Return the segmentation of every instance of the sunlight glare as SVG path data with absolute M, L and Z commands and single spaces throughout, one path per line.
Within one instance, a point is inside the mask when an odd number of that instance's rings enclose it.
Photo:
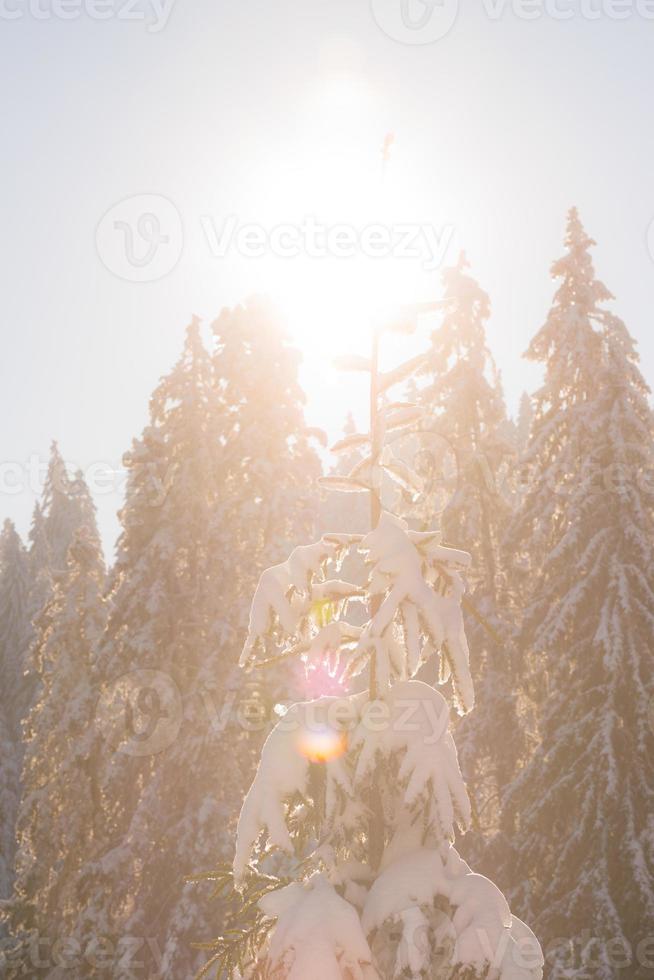
M 366 349 L 373 322 L 389 310 L 424 295 L 433 273 L 426 275 L 422 257 L 397 255 L 394 243 L 398 242 L 401 227 L 426 220 L 416 193 L 411 161 L 403 158 L 400 140 L 393 143 L 388 167 L 384 168 L 382 150 L 387 133 L 378 123 L 379 108 L 364 79 L 351 72 L 341 72 L 328 77 L 311 97 L 310 113 L 289 163 L 270 165 L 266 180 L 274 200 L 274 223 L 289 230 L 287 240 L 297 242 L 293 254 L 267 254 L 259 265 L 263 291 L 270 292 L 286 318 L 292 337 L 307 355 L 330 357 L 335 353 Z

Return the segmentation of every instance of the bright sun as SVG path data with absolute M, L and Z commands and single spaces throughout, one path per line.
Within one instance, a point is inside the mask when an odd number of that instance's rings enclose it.
M 374 95 L 360 77 L 343 72 L 327 79 L 307 103 L 307 120 L 282 162 L 268 162 L 265 180 L 271 249 L 258 265 L 263 290 L 272 294 L 286 316 L 292 335 L 308 355 L 355 349 L 369 336 L 372 321 L 385 311 L 424 297 L 428 275 L 424 269 L 436 245 L 415 229 L 425 220 L 412 187 L 410 161 L 403 159 L 400 141 L 391 140 L 380 125 Z M 382 151 L 387 141 L 386 164 Z

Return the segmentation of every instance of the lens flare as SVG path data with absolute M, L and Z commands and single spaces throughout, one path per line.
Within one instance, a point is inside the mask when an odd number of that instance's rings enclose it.
M 299 734 L 298 745 L 299 752 L 310 761 L 316 763 L 322 763 L 338 758 L 344 754 L 347 748 L 347 737 L 345 732 L 339 731 L 325 725 L 309 729 L 305 729 Z
M 297 664 L 294 674 L 294 687 L 299 692 L 301 700 L 313 700 L 327 696 L 344 696 L 347 692 L 347 683 L 330 666 L 326 661 L 315 664 L 309 664 L 301 663 Z

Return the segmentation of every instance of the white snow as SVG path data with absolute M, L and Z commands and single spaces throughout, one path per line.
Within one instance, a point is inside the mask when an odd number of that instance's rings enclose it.
M 279 970 L 286 980 L 342 980 L 346 977 L 356 980 L 379 980 L 379 975 L 372 965 L 372 955 L 355 908 L 341 898 L 323 874 L 316 874 L 303 883 L 296 882 L 283 889 L 269 893 L 258 903 L 263 912 L 278 919 L 271 938 L 267 959 L 272 971 Z
M 543 958 L 535 937 L 524 923 L 512 916 L 504 897 L 497 887 L 485 877 L 473 873 L 451 847 L 444 860 L 440 851 L 419 848 L 399 858 L 383 870 L 371 887 L 362 914 L 362 927 L 368 937 L 388 921 L 400 922 L 403 928 L 402 956 L 397 962 L 397 969 L 410 963 L 425 967 L 426 929 L 430 924 L 437 931 L 441 941 L 448 936 L 453 940 L 450 965 L 470 966 L 480 970 L 490 963 L 489 980 L 538 980 L 542 975 Z M 434 902 L 440 898 L 450 903 L 451 915 L 435 911 Z
M 458 709 L 463 713 L 472 709 L 474 702 L 474 692 L 469 667 L 469 654 L 461 608 L 461 599 L 465 588 L 455 568 L 469 563 L 470 557 L 467 553 L 439 546 L 437 534 L 424 535 L 412 534 L 404 521 L 384 511 L 376 529 L 364 537 L 360 547 L 372 564 L 369 585 L 370 592 L 381 597 L 381 604 L 362 635 L 359 646 L 360 653 L 373 648 L 381 683 L 388 683 L 392 675 L 388 644 L 384 641 L 389 637 L 391 624 L 403 625 L 408 661 L 412 666 L 421 661 L 423 649 L 422 639 L 430 644 L 429 649 L 443 650 L 453 676 Z M 429 585 L 425 577 L 437 565 L 445 566 L 449 580 L 442 595 Z

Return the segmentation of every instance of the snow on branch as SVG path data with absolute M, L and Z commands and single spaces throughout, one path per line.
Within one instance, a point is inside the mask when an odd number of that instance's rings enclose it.
M 306 637 L 288 651 L 288 656 L 297 656 L 304 661 L 308 669 L 326 666 L 330 675 L 335 677 L 341 661 L 345 656 L 352 653 L 361 636 L 362 628 L 350 624 L 343 620 L 334 620 L 323 627 L 315 634 Z
M 425 355 L 421 354 L 405 362 L 389 372 L 384 373 L 380 376 L 379 391 L 384 392 L 394 385 L 399 383 L 408 379 L 425 365 Z
M 506 900 L 498 888 L 488 879 L 472 872 L 452 846 L 443 851 L 419 848 L 399 858 L 384 868 L 370 888 L 362 913 L 362 928 L 375 950 L 375 935 L 388 923 L 399 924 L 401 930 L 392 977 L 402 977 L 401 970 L 410 964 L 414 976 L 427 969 L 432 976 L 439 953 L 444 956 L 442 976 L 457 968 L 467 968 L 491 980 L 538 980 L 542 975 L 543 959 L 538 942 L 527 926 L 511 914 Z
M 402 460 L 394 455 L 388 446 L 382 452 L 380 460 L 383 470 L 388 474 L 391 479 L 403 489 L 415 494 L 419 494 L 423 488 L 423 482 L 419 475 L 413 470 Z
M 384 716 L 385 723 L 372 726 L 365 711 L 351 741 L 353 749 L 359 751 L 352 783 L 357 787 L 372 773 L 379 762 L 395 756 L 400 759 L 398 779 L 403 789 L 403 804 L 423 814 L 423 828 L 433 832 L 435 840 L 453 840 L 455 822 L 464 832 L 469 825 L 471 814 L 470 802 L 459 767 L 456 748 L 449 729 L 449 710 L 446 702 L 440 693 L 421 681 L 413 680 L 394 684 L 383 699 L 387 712 Z
M 265 959 L 269 971 L 266 976 L 283 977 L 287 980 L 332 980 L 380 980 L 379 975 L 372 965 L 372 954 L 355 908 L 341 897 L 323 874 L 315 874 L 303 883 L 293 883 L 284 888 L 270 893 L 260 900 L 259 906 L 266 915 L 278 918 Z
M 337 455 L 352 452 L 363 447 L 369 446 L 370 442 L 370 436 L 366 434 L 353 433 L 336 442 L 331 448 L 331 452 Z
M 261 651 L 265 651 L 267 638 L 279 631 L 289 637 L 295 636 L 311 610 L 315 580 L 322 575 L 329 561 L 337 561 L 356 539 L 352 535 L 328 534 L 315 544 L 295 548 L 286 562 L 268 568 L 261 575 L 253 600 L 250 613 L 248 633 L 239 662 L 241 666 L 248 666 Z M 321 596 L 326 597 L 328 583 L 323 582 Z M 338 583 L 342 598 L 345 583 Z M 345 591 L 349 589 L 351 594 L 357 587 L 348 585 Z
M 368 591 L 381 599 L 379 607 L 362 634 L 351 673 L 356 674 L 365 666 L 366 658 L 375 657 L 379 682 L 387 685 L 393 677 L 415 671 L 427 652 L 440 651 L 452 675 L 457 708 L 463 714 L 474 706 L 474 692 L 469 667 L 469 654 L 461 608 L 464 587 L 457 569 L 470 564 L 468 553 L 440 546 L 438 534 L 424 534 L 409 531 L 404 521 L 384 511 L 376 529 L 365 536 L 360 546 L 372 565 Z M 404 637 L 405 659 L 403 665 L 397 663 L 396 627 L 402 630 Z M 438 564 L 447 570 L 447 583 L 440 579 L 441 590 L 437 591 L 428 580 L 435 584 L 439 581 Z
M 360 480 L 355 479 L 350 476 L 342 476 L 328 476 L 319 478 L 318 483 L 320 486 L 327 490 L 351 493 L 370 492 L 370 485 Z
M 263 832 L 267 834 L 265 845 L 276 847 L 290 854 L 294 853 L 293 841 L 287 822 L 294 800 L 306 798 L 310 764 L 319 758 L 324 762 L 328 793 L 333 807 L 337 785 L 347 794 L 350 790 L 350 780 L 342 757 L 348 724 L 358 717 L 360 696 L 347 699 L 328 697 L 293 705 L 277 724 L 265 742 L 255 778 L 245 798 L 238 821 L 236 850 L 234 862 L 234 877 L 237 885 L 242 881 L 255 844 Z M 343 716 L 344 701 L 347 710 Z
M 419 406 L 409 403 L 399 405 L 395 404 L 387 406 L 384 415 L 384 427 L 386 432 L 390 432 L 397 429 L 402 429 L 414 425 L 424 418 L 424 410 Z
M 325 784 L 323 832 L 338 831 L 353 811 L 350 802 L 360 800 L 368 791 L 377 766 L 396 757 L 399 761 L 398 780 L 403 792 L 402 808 L 422 819 L 423 830 L 435 843 L 453 839 L 455 822 L 464 831 L 470 822 L 470 804 L 458 763 L 456 749 L 449 728 L 449 709 L 442 695 L 428 685 L 416 680 L 396 683 L 379 702 L 370 702 L 365 693 L 341 697 L 326 697 L 294 705 L 277 724 L 265 742 L 256 776 L 243 804 L 238 823 L 234 877 L 241 882 L 257 839 L 265 832 L 264 849 L 273 846 L 293 855 L 295 842 L 289 828 L 292 816 L 297 817 L 297 804 L 311 795 L 309 780 L 311 763 L 318 761 L 324 766 Z

